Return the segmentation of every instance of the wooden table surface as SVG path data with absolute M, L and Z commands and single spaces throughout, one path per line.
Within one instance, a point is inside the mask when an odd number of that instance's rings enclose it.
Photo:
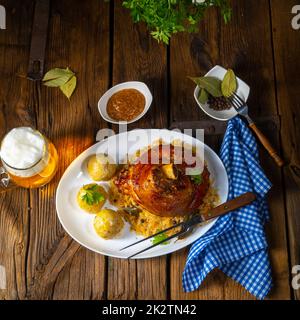
M 52 0 L 45 68 L 70 67 L 78 75 L 78 87 L 70 102 L 56 89 L 47 88 L 26 79 L 34 9 L 34 0 L 1 0 L 7 15 L 7 30 L 0 30 L 0 138 L 13 127 L 24 125 L 36 127 L 55 143 L 60 157 L 58 174 L 50 184 L 38 190 L 16 189 L 0 193 L 0 263 L 6 270 L 7 288 L 0 290 L 0 299 L 255 299 L 245 289 L 218 270 L 212 272 L 197 291 L 187 294 L 182 291 L 181 277 L 189 248 L 167 256 L 143 261 L 131 261 L 108 258 L 92 252 L 82 247 L 66 235 L 56 215 L 55 202 L 56 187 L 64 171 L 74 158 L 95 142 L 96 133 L 100 128 L 110 127 L 100 116 L 97 109 L 98 98 L 112 85 L 129 80 L 140 80 L 148 84 L 154 96 L 154 102 L 148 114 L 128 128 L 207 127 L 206 143 L 218 151 L 225 125 L 215 121 L 203 122 L 208 119 L 195 103 L 193 96 L 194 85 L 186 77 L 202 75 L 217 64 L 232 68 L 251 86 L 250 113 L 283 156 L 286 162 L 284 169 L 279 169 L 262 148 L 261 151 L 262 165 L 274 186 L 269 196 L 271 219 L 267 226 L 267 231 L 274 283 L 269 299 L 300 299 L 300 291 L 291 289 L 292 267 L 300 262 L 300 192 L 300 125 L 300 75 L 300 32 L 291 28 L 291 10 L 298 0 L 245 0 L 233 1 L 233 19 L 227 26 L 215 9 L 209 10 L 198 34 L 179 34 L 172 38 L 170 46 L 159 44 L 149 36 L 144 25 L 133 25 L 128 11 L 121 7 L 121 1 L 77 0 Z

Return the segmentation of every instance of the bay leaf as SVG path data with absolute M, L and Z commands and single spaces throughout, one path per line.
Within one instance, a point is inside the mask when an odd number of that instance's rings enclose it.
M 76 88 L 77 83 L 77 79 L 75 75 L 73 75 L 68 82 L 67 82 L 61 86 L 60 85 L 60 89 L 69 100 L 73 93 Z
M 214 97 L 220 97 L 222 96 L 221 85 L 221 80 L 215 77 L 207 76 L 206 77 L 192 78 L 193 77 L 189 78 L 192 79 L 200 88 L 205 89 L 208 93 Z
M 71 79 L 72 75 L 70 76 L 66 76 L 62 77 L 47 81 L 48 82 L 44 82 L 44 85 L 50 87 L 59 87 L 65 84 Z
M 237 87 L 237 80 L 235 75 L 232 69 L 228 69 L 226 73 L 222 82 L 221 87 L 222 93 L 224 97 L 229 97 L 236 91 Z
M 198 101 L 202 104 L 206 104 L 206 103 L 208 100 L 209 96 L 206 90 L 202 88 L 201 87 L 199 93 L 198 97 Z
M 43 81 L 46 81 L 61 77 L 61 76 L 68 75 L 74 75 L 74 73 L 68 68 L 65 69 L 61 68 L 56 68 L 49 70 L 44 76 Z
M 48 71 L 45 75 L 43 79 L 44 85 L 48 86 L 49 87 L 59 87 L 63 85 L 69 81 L 74 74 L 69 68 L 63 69 L 59 68 L 55 68 L 53 69 Z

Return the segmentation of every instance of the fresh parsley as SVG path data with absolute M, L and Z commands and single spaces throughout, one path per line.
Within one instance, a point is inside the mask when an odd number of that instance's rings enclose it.
M 191 180 L 196 184 L 198 185 L 202 183 L 202 175 L 200 174 L 196 174 L 198 175 L 193 175 L 191 176 Z
M 157 244 L 161 242 L 162 241 L 163 241 L 169 237 L 164 233 L 162 233 L 157 235 L 152 239 L 152 243 L 155 244 Z M 160 244 L 163 245 L 169 244 L 169 241 L 166 241 L 162 243 Z M 160 230 L 156 231 L 159 232 L 160 232 Z
M 87 203 L 89 205 L 93 205 L 98 204 L 105 199 L 103 193 L 102 195 L 99 191 L 98 185 L 96 184 L 86 187 L 84 187 L 84 189 L 81 194 L 81 199 Z
M 150 30 L 153 37 L 158 40 L 168 44 L 170 38 L 174 33 L 187 31 L 188 32 L 198 32 L 198 22 L 202 20 L 207 9 L 212 6 L 219 7 L 226 24 L 231 19 L 231 9 L 229 4 L 229 0 L 127 0 L 123 2 L 123 6 L 131 11 L 131 15 L 135 23 L 136 22 L 145 22 Z
M 199 169 L 195 168 L 190 168 L 190 179 L 196 184 L 201 184 L 203 180 L 202 177 L 201 171 Z

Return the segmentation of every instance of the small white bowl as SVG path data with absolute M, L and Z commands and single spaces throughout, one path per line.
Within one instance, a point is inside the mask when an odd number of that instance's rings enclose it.
M 227 110 L 222 110 L 218 111 L 211 108 L 210 108 L 208 103 L 204 104 L 201 104 L 198 100 L 199 92 L 200 90 L 198 86 L 195 89 L 194 93 L 194 97 L 197 103 L 202 110 L 208 115 L 213 118 L 217 120 L 226 121 L 236 116 L 237 114 L 236 110 L 233 107 Z M 237 80 L 238 88 L 236 93 L 242 98 L 243 98 L 245 102 L 248 99 L 250 91 L 250 87 L 243 81 L 239 78 L 237 76 Z M 210 76 L 218 78 L 221 80 L 224 78 L 225 74 L 227 71 L 226 69 L 218 65 L 217 65 L 211 69 L 205 76 Z
M 128 123 L 126 124 L 132 123 L 138 120 L 144 116 L 150 107 L 153 99 L 152 95 L 148 87 L 145 83 L 136 81 L 130 81 L 128 82 L 121 83 L 117 85 L 116 85 L 107 91 L 100 99 L 98 103 L 98 109 L 103 119 L 107 121 L 108 122 L 115 124 L 124 123 Z M 143 112 L 137 116 L 137 117 L 129 121 L 118 121 L 110 117 L 107 112 L 107 104 L 111 96 L 117 92 L 125 89 L 135 89 L 142 93 L 144 95 L 145 99 L 145 106 Z

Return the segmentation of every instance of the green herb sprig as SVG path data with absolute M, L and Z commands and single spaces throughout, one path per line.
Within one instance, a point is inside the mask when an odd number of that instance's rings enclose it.
M 167 234 L 166 233 L 162 233 L 157 235 L 152 239 L 152 243 L 155 244 L 157 244 L 161 242 L 162 241 L 163 241 L 168 238 Z M 160 244 L 163 245 L 169 244 L 169 241 L 166 241 L 162 243 Z M 157 232 L 160 232 L 160 230 L 157 230 Z
M 131 15 L 135 23 L 136 22 L 145 22 L 150 30 L 152 36 L 157 40 L 168 44 L 171 36 L 178 32 L 198 32 L 198 23 L 203 19 L 205 11 L 212 6 L 219 7 L 226 24 L 231 19 L 231 9 L 228 0 L 167 0 L 127 0 L 123 2 L 123 6 L 131 11 Z
M 189 173 L 190 177 L 190 179 L 191 179 L 193 183 L 198 184 L 198 185 L 202 183 L 203 180 L 202 176 L 202 172 L 197 168 L 191 168 Z
M 199 185 L 201 184 L 203 179 L 202 180 L 202 175 L 200 174 L 196 174 L 198 175 L 193 175 L 192 174 L 191 179 L 195 184 Z
M 85 187 L 81 194 L 81 199 L 87 203 L 89 205 L 93 205 L 98 204 L 105 199 L 103 195 L 99 192 L 98 186 L 97 184 L 86 187 Z

